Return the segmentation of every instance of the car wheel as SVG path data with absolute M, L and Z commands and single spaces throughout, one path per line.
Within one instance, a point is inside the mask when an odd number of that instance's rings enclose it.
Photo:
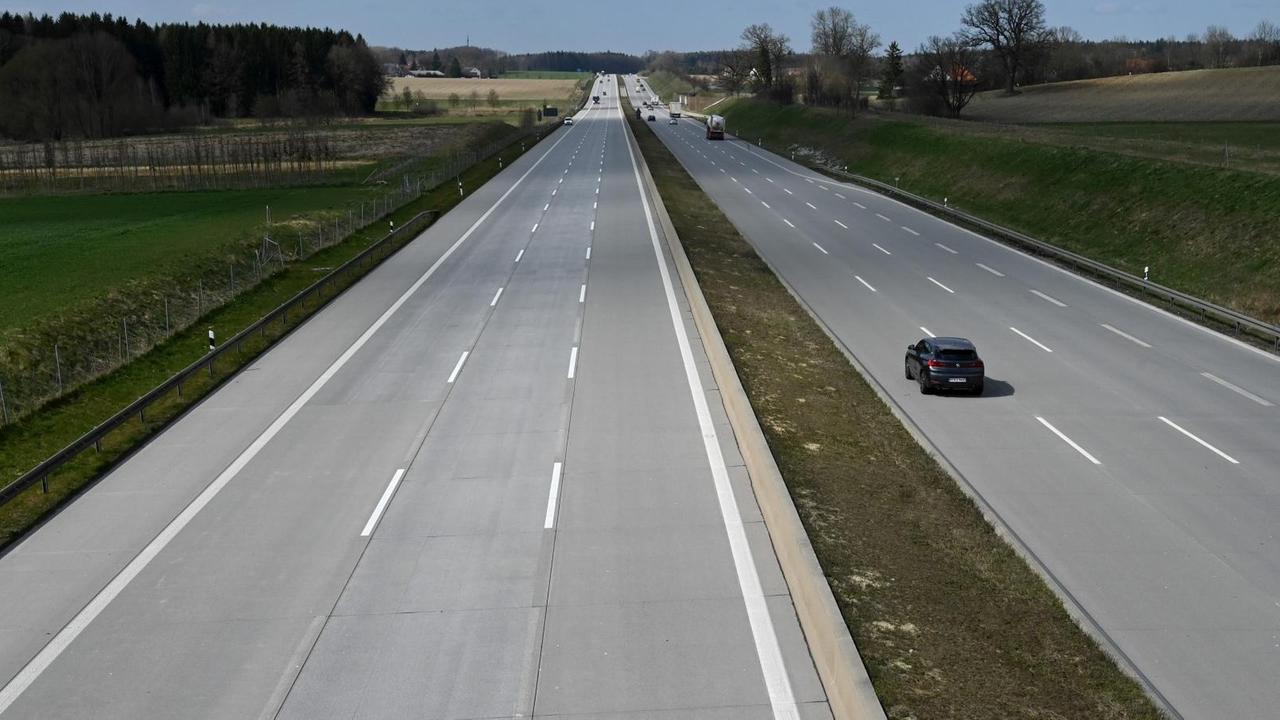
M 905 379 L 910 380 L 914 379 L 911 370 L 909 362 L 904 362 L 904 369 Z
M 973 392 L 974 396 L 979 396 L 983 394 L 984 388 L 984 383 L 979 383 L 974 387 Z
M 918 379 L 920 388 L 920 393 L 926 395 L 930 393 L 930 390 L 926 380 L 925 374 L 922 372 L 918 375 Z

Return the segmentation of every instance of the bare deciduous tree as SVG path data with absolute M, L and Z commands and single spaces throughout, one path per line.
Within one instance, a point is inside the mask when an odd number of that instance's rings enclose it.
M 912 82 L 916 95 L 922 95 L 939 105 L 952 117 L 958 117 L 977 90 L 977 79 L 973 71 L 977 57 L 971 42 L 962 33 L 947 37 L 932 36 L 918 48 L 913 64 Z
M 756 64 L 754 68 L 756 81 L 760 89 L 767 91 L 773 89 L 781 75 L 781 60 L 791 52 L 789 39 L 786 35 L 776 32 L 766 23 L 749 25 L 744 31 L 741 36 L 746 48 L 753 53 Z
M 1039 0 L 984 0 L 978 3 L 967 6 L 962 16 L 963 31 L 962 38 L 973 46 L 989 46 L 1001 60 L 1006 74 L 1007 94 L 1017 94 L 1017 80 L 1029 54 L 1046 39 L 1045 5 Z
M 1205 49 L 1206 64 L 1212 68 L 1222 68 L 1227 66 L 1231 48 L 1235 42 L 1235 38 L 1225 26 L 1211 25 L 1207 29 L 1203 38 Z
M 750 53 L 742 50 L 731 50 L 720 53 L 718 57 L 718 63 L 720 67 L 721 84 L 725 90 L 732 94 L 737 94 L 748 81 L 752 64 Z
M 867 75 L 872 53 L 880 44 L 880 38 L 868 25 L 858 23 L 851 11 L 833 6 L 818 10 L 811 21 L 813 53 L 824 60 L 823 64 L 829 73 L 834 72 L 842 77 L 844 89 L 844 99 L 850 102 L 851 112 L 856 112 L 861 87 Z
M 1262 20 L 1256 26 L 1250 38 L 1256 52 L 1257 64 L 1261 66 L 1280 59 L 1280 27 L 1268 20 Z

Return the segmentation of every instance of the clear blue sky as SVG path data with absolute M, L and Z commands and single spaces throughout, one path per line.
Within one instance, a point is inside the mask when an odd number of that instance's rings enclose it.
M 791 37 L 796 50 L 809 49 L 809 19 L 815 9 L 835 4 L 848 8 L 877 31 L 885 41 L 896 40 L 909 51 L 930 34 L 946 34 L 958 28 L 963 0 L 884 0 L 840 3 L 829 0 L 580 0 L 429 0 L 425 2 L 378 0 L 313 0 L 292 2 L 236 0 L 68 0 L 60 4 L 41 0 L 17 1 L 7 9 L 55 14 L 64 10 L 109 12 L 154 21 L 268 22 L 280 24 L 340 27 L 364 34 L 371 44 L 424 48 L 461 45 L 469 35 L 473 44 L 514 52 L 560 49 L 623 51 L 717 49 L 737 45 L 740 29 L 753 22 L 767 22 Z M 1246 36 L 1263 17 L 1280 24 L 1280 0 L 1046 0 L 1050 25 L 1070 25 L 1092 40 L 1122 36 L 1143 39 L 1201 33 L 1210 24 L 1223 24 L 1238 36 Z

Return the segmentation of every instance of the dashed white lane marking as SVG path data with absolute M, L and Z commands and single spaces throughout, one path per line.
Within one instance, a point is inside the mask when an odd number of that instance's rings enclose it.
M 793 224 L 788 220 L 784 218 L 783 217 L 783 222 L 787 224 L 789 226 L 793 228 L 795 228 L 794 224 Z
M 834 193 L 834 195 L 838 198 L 843 200 L 848 198 L 845 197 L 845 196 L 840 193 Z
M 771 209 L 771 205 L 770 207 L 767 202 L 763 201 L 761 201 L 761 204 L 767 209 Z
M 580 286 L 579 303 L 584 303 L 585 301 L 586 284 L 583 284 Z
M 567 379 L 574 379 L 576 371 L 576 364 L 578 353 L 578 346 L 573 346 L 572 345 L 567 374 Z
M 463 351 L 459 359 L 448 377 L 447 383 L 451 384 L 454 383 L 464 364 L 469 355 L 469 351 Z
M 594 231 L 595 221 L 593 220 L 591 221 L 590 222 L 590 231 Z
M 1240 464 L 1237 460 L 1165 417 L 1159 415 L 1158 419 L 1179 432 L 1232 464 Z
M 539 224 L 537 223 L 535 223 L 532 228 L 531 231 L 532 232 L 536 232 L 538 228 Z
M 1115 334 L 1128 340 L 1144 348 L 1151 348 L 1151 345 L 1136 337 L 1105 323 L 1101 323 L 1100 326 Z
M 823 185 L 819 185 L 819 188 L 825 191 L 830 191 L 830 190 L 827 186 Z
M 405 473 L 405 469 L 397 469 L 389 483 L 380 498 L 366 524 L 361 532 L 361 537 L 369 537 L 376 527 L 382 515 L 394 494 L 402 478 Z
M 888 222 L 892 222 L 890 218 L 882 214 L 876 212 L 876 216 L 884 221 Z
M 1059 307 L 1067 307 L 1066 304 L 1044 293 L 1034 289 L 1030 289 L 1029 292 Z
M 524 249 L 521 249 L 515 258 L 516 263 L 520 262 L 522 258 L 525 251 Z
M 949 293 L 954 294 L 954 291 L 945 285 L 930 276 L 927 276 L 927 279 L 931 282 Z
M 587 246 L 585 255 L 585 259 L 589 260 L 591 257 L 591 245 Z
M 750 189 L 744 186 L 743 185 L 743 189 L 749 194 L 754 194 Z
M 1093 464 L 1098 465 L 1102 465 L 1099 460 L 1070 438 L 1055 427 L 1043 417 L 1037 416 L 1035 417 L 1041 424 L 1087 459 Z
M 787 193 L 789 195 L 793 195 L 794 193 L 788 189 L 784 188 L 783 187 L 783 191 Z
M 1201 372 L 1202 376 L 1265 407 L 1270 407 L 1274 405 L 1271 402 L 1240 387 L 1207 372 Z
M 821 245 L 816 242 L 812 242 L 813 246 L 825 255 L 829 255 L 828 251 L 825 250 Z
M 937 336 L 924 326 L 920 326 L 919 329 L 932 339 Z
M 598 201 L 593 201 L 593 210 L 596 209 L 598 209 Z
M 875 288 L 862 278 L 857 275 L 853 276 L 864 286 L 872 292 L 879 292 Z
M 817 210 L 816 206 L 813 205 L 813 204 L 806 201 L 805 204 L 809 207 L 814 210 Z
M 772 178 L 766 177 L 766 181 L 770 183 L 774 183 L 774 181 Z
M 934 242 L 934 244 L 941 249 L 951 254 L 958 254 L 957 251 L 941 243 Z
M 555 462 L 553 465 L 551 485 L 550 488 L 547 509 L 544 522 L 544 529 L 551 529 L 554 527 L 559 488 L 562 471 L 562 462 Z
M 919 236 L 921 234 L 908 226 L 900 226 L 901 229 L 915 236 Z
M 734 183 L 738 183 L 739 182 L 736 177 L 732 176 L 730 176 L 730 178 Z
M 874 247 L 878 250 L 887 255 L 891 255 L 892 253 L 886 249 L 876 243 L 872 243 L 873 247 Z
M 834 220 L 835 224 L 836 224 L 845 229 L 848 229 L 848 226 L 838 220 Z
M 720 172 L 725 173 L 726 171 L 722 168 L 720 168 Z
M 757 169 L 753 168 L 752 167 L 752 172 L 758 174 L 759 174 L 759 171 Z
M 555 196 L 558 192 L 558 188 L 554 189 L 553 190 L 552 195 Z
M 503 287 L 499 287 L 496 292 L 491 301 L 490 307 L 494 307 L 498 302 L 502 294 L 504 289 Z
M 854 201 L 853 203 L 856 207 L 860 209 L 865 210 L 867 209 L 866 206 Z
M 1010 326 L 1010 330 L 1047 352 L 1052 354 L 1053 350 L 1015 327 Z
M 988 266 L 982 263 L 975 263 L 978 267 L 998 277 L 1006 277 L 1003 273 Z
M 549 208 L 549 203 L 548 203 L 544 205 L 544 212 L 546 212 Z

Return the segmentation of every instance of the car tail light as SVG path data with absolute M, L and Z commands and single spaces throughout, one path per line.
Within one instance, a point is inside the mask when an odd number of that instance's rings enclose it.
M 929 360 L 927 364 L 929 368 L 946 367 L 946 363 L 938 360 Z
M 980 359 L 975 361 L 967 362 L 963 364 L 964 367 L 975 368 L 984 368 L 984 363 Z

